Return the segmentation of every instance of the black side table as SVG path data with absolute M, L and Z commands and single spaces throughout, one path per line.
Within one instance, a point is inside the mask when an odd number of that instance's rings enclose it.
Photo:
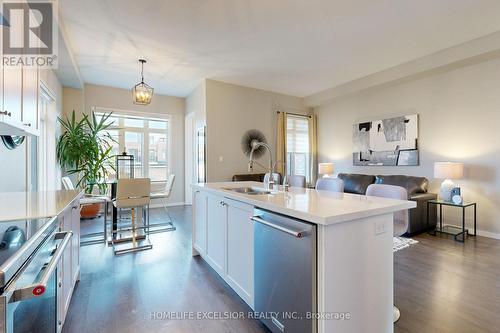
M 439 227 L 435 227 L 434 231 L 428 232 L 431 234 L 436 235 L 437 232 L 447 234 L 453 235 L 455 240 L 459 242 L 464 242 L 466 236 L 476 236 L 476 222 L 477 218 L 476 209 L 476 203 L 467 203 L 457 204 L 450 202 L 439 200 L 428 200 L 427 203 L 427 227 L 429 227 L 429 218 L 430 206 L 434 204 L 439 206 Z M 443 226 L 443 206 L 457 207 L 462 209 L 462 227 L 448 226 Z M 465 216 L 467 207 L 474 207 L 474 234 L 470 234 L 468 229 L 465 228 Z

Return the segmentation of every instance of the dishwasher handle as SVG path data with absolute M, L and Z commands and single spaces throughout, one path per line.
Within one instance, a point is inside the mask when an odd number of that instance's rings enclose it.
M 250 218 L 252 221 L 263 224 L 270 227 L 280 231 L 284 232 L 297 238 L 302 238 L 307 233 L 304 231 L 295 231 L 282 226 L 276 224 L 265 220 L 257 216 L 254 216 Z

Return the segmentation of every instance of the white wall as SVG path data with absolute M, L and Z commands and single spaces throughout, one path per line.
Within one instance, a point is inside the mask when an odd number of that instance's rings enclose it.
M 196 158 L 196 133 L 199 128 L 206 126 L 206 80 L 203 80 L 186 98 L 185 129 L 185 192 L 185 200 L 186 204 L 192 204 L 192 195 L 191 184 L 196 183 L 197 181 Z
M 206 80 L 206 110 L 207 132 L 207 161 L 208 173 L 207 178 L 208 182 L 226 181 L 231 180 L 232 175 L 239 173 L 248 173 L 247 168 L 248 158 L 242 153 L 240 141 L 243 135 L 248 129 L 258 129 L 265 135 L 272 148 L 273 154 L 276 155 L 276 114 L 277 110 L 305 114 L 309 113 L 309 109 L 304 107 L 302 98 L 285 95 L 257 89 L 234 85 L 212 80 Z M 265 154 L 260 160 L 262 164 L 267 165 L 269 155 Z M 256 165 L 254 169 L 257 173 L 258 169 Z
M 63 90 L 63 114 L 68 116 L 72 114 L 73 109 L 77 115 L 82 113 L 85 108 L 84 89 L 79 89 L 64 87 Z
M 0 142 L 0 163 L 3 167 L 0 173 L 0 192 L 5 192 L 26 191 L 26 151 L 27 143 L 26 139 L 23 145 L 14 150 L 8 150 L 2 142 Z
M 478 202 L 478 227 L 485 236 L 500 237 L 500 129 L 500 59 L 496 59 L 388 87 L 372 89 L 357 93 L 335 100 L 328 104 L 317 107 L 314 111 L 318 116 L 319 162 L 334 161 L 337 172 L 352 172 L 372 174 L 403 174 L 427 177 L 431 182 L 431 191 L 438 193 L 440 181 L 433 179 L 433 162 L 438 161 L 460 161 L 466 163 L 466 178 L 455 182 L 461 186 L 466 200 Z M 420 118 L 419 139 L 421 164 L 417 167 L 354 167 L 352 163 L 352 125 L 361 120 L 373 120 L 381 117 L 398 115 L 418 112 Z M 458 222 L 457 212 L 447 211 L 448 221 Z
M 26 182 L 27 178 L 27 168 L 28 164 L 27 155 L 27 146 L 29 140 L 36 140 L 36 138 L 28 138 L 21 146 L 14 150 L 8 150 L 0 141 L 0 165 L 2 165 L 2 172 L 0 172 L 0 192 L 23 191 L 27 191 L 27 186 Z M 52 93 L 56 100 L 56 116 L 61 115 L 62 105 L 62 88 L 58 80 L 53 71 L 49 70 L 40 70 L 40 79 Z M 60 189 L 60 170 L 56 171 L 55 187 Z M 60 131 L 58 128 L 58 134 Z
M 183 98 L 160 95 L 154 95 L 151 104 L 146 106 L 137 105 L 133 104 L 130 90 L 86 84 L 83 93 L 85 104 L 85 112 L 89 112 L 94 107 L 108 108 L 110 109 L 169 115 L 171 116 L 171 151 L 171 172 L 176 175 L 176 178 L 171 196 L 168 200 L 168 203 L 184 203 L 184 127 L 185 99 Z M 67 105 L 78 105 L 78 101 L 67 101 Z M 74 98 L 79 99 L 80 95 L 75 93 Z
M 206 125 L 206 80 L 202 80 L 204 81 L 198 85 L 186 98 L 186 114 L 195 113 L 195 124 L 196 128 L 198 128 Z

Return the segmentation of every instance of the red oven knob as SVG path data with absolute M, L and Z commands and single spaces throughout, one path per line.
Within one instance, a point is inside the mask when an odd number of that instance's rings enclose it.
M 38 296 L 42 295 L 45 291 L 45 287 L 43 286 L 37 286 L 33 288 L 32 292 L 34 296 Z

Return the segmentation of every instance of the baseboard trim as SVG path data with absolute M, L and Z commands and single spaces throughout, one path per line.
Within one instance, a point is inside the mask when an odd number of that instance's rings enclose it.
M 477 229 L 477 235 L 480 236 L 500 240 L 500 233 L 494 233 L 487 231 Z
M 495 239 L 500 240 L 500 233 L 495 233 L 479 229 L 477 229 L 477 235 L 480 236 Z M 443 226 L 450 226 L 457 227 L 461 227 L 461 226 L 450 224 L 443 224 Z M 473 227 L 471 227 L 467 226 L 466 228 L 472 233 L 473 231 Z

